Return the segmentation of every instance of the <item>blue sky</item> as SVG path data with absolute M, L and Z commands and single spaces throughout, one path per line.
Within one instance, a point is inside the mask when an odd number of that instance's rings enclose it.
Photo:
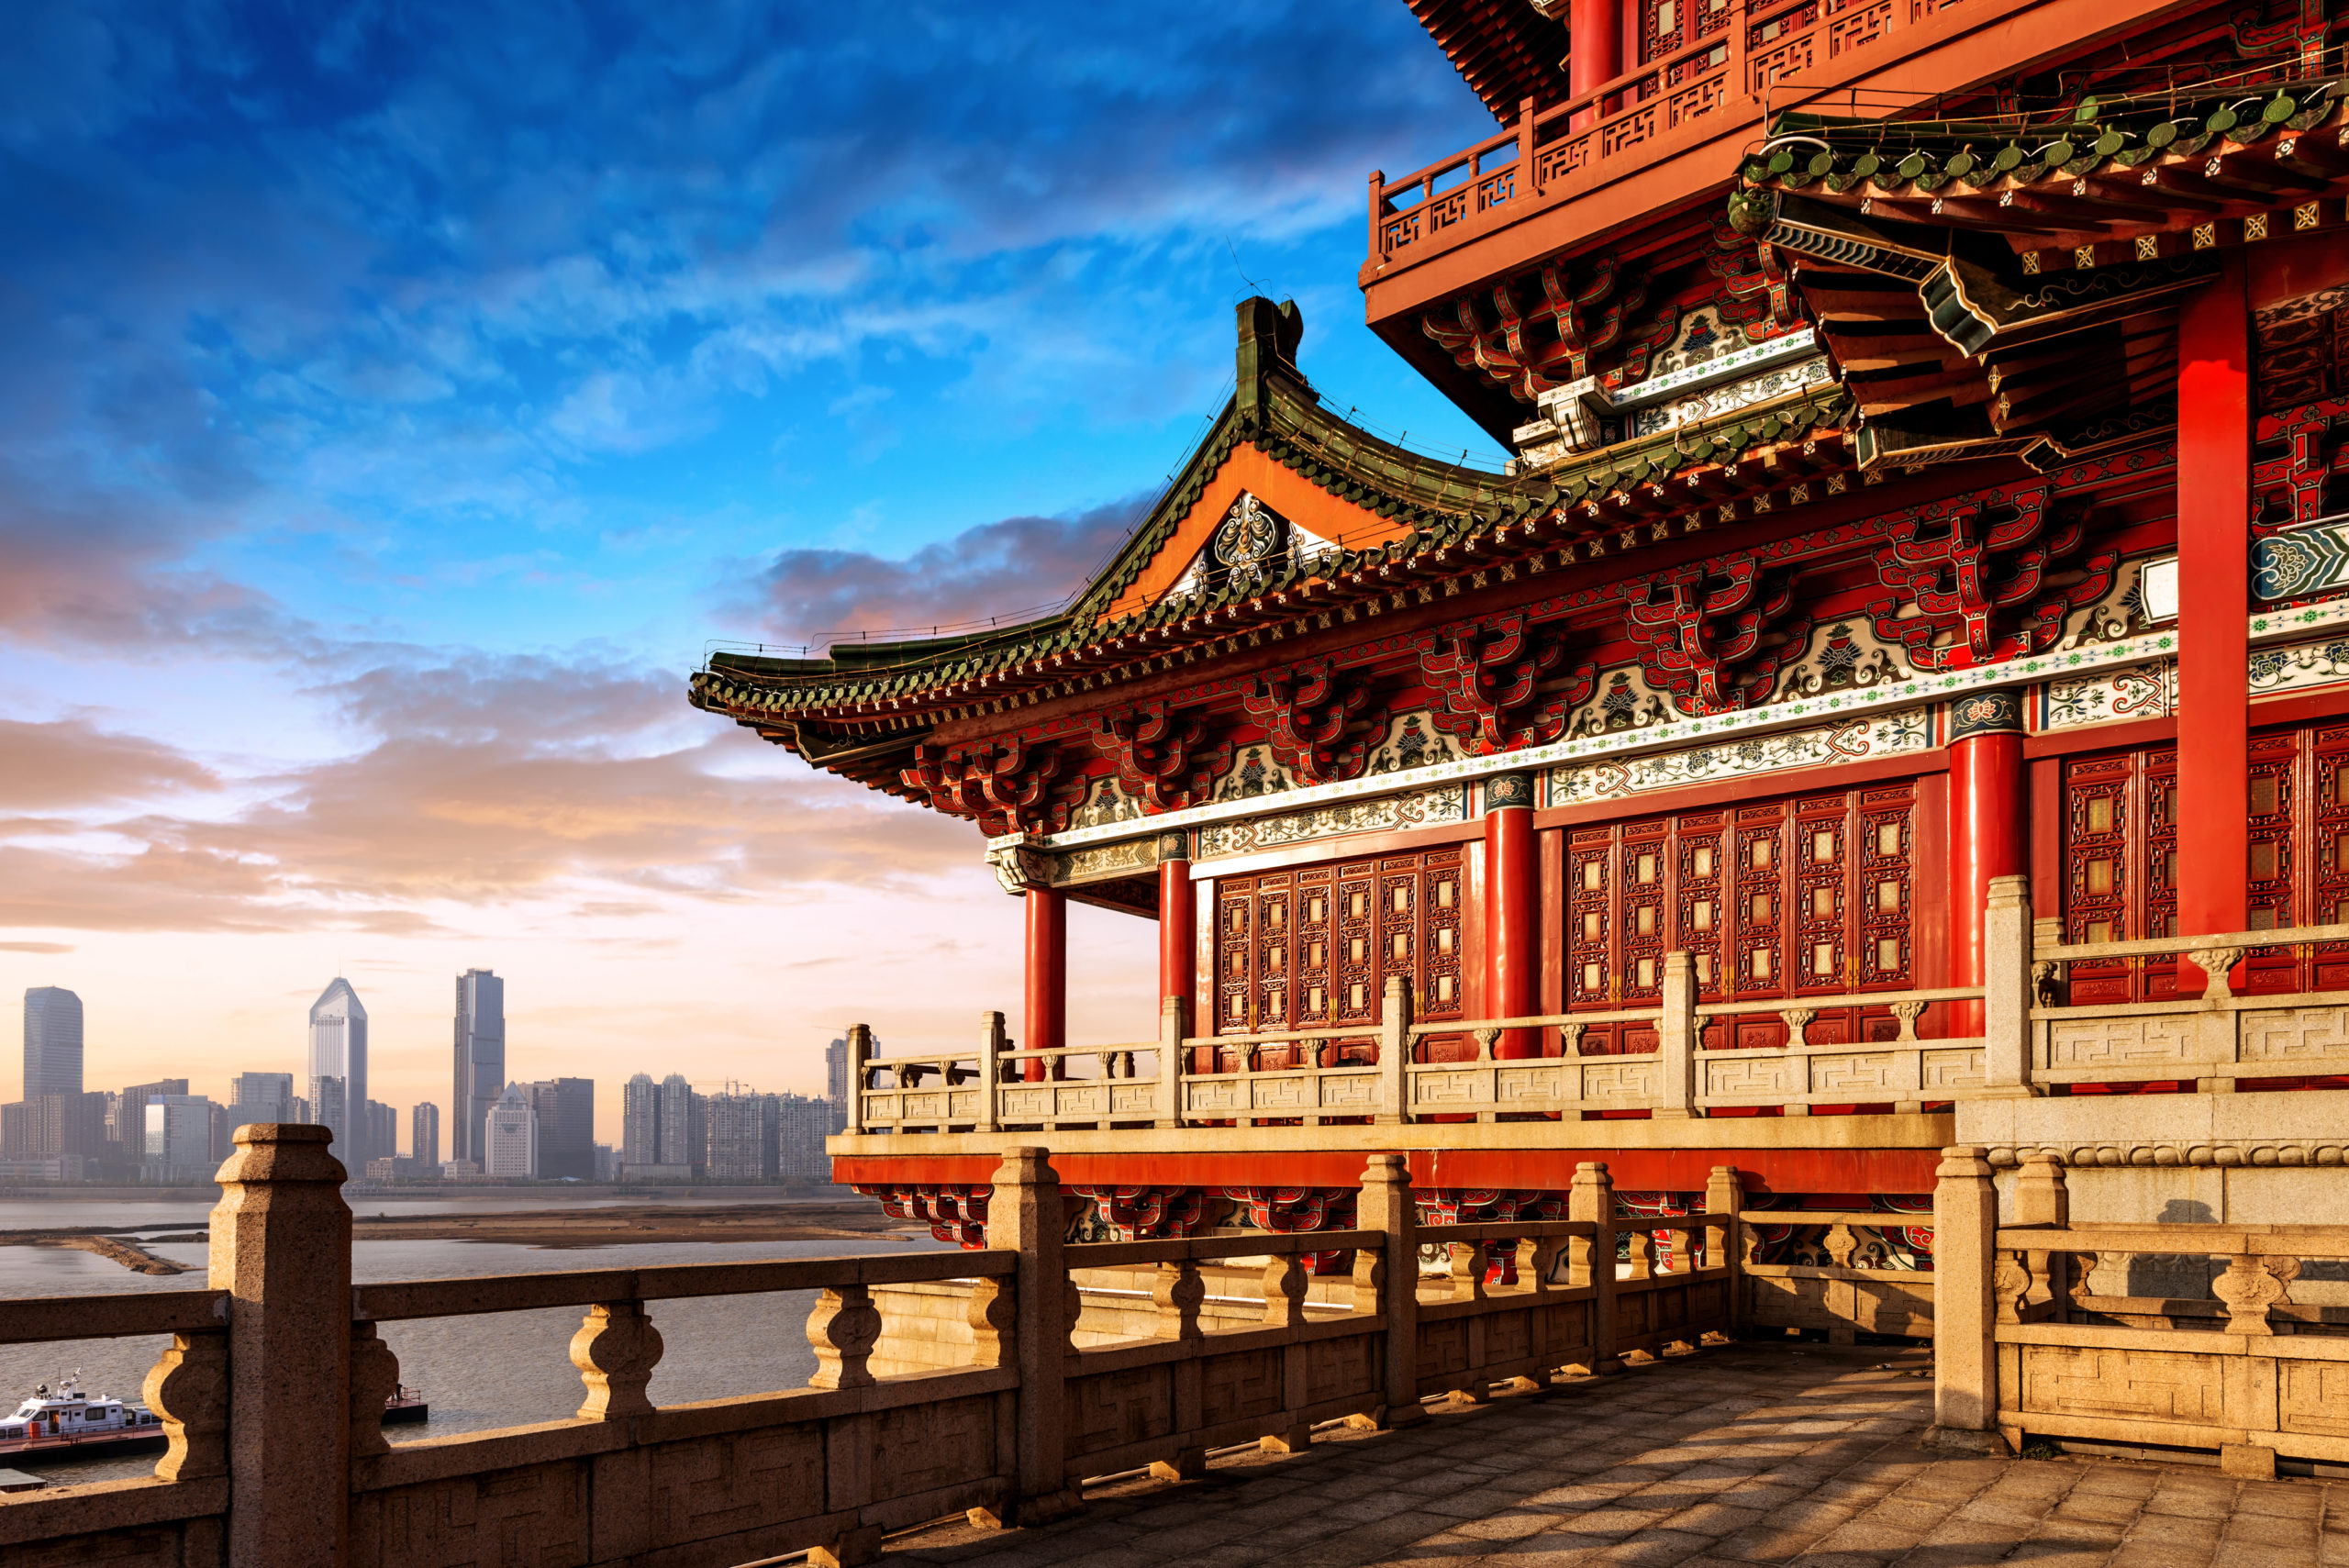
M 1361 326 L 1362 183 L 1475 140 L 1491 123 L 1398 0 L 1310 0 L 1249 6 L 20 4 L 0 76 L 0 984 L 72 984 L 90 1006 L 94 1087 L 196 1052 L 214 1076 L 286 1064 L 304 1000 L 342 967 L 369 996 L 395 1100 L 441 1095 L 448 976 L 469 962 L 499 966 L 533 1047 L 614 1078 L 648 1063 L 648 1033 L 689 1073 L 806 1087 L 815 1047 L 852 1010 L 909 1039 L 1016 1002 L 1017 908 L 985 883 L 974 834 L 829 781 L 682 706 L 683 679 L 710 638 L 780 639 L 1027 607 L 1057 598 L 1110 546 L 1219 403 L 1231 367 L 1230 305 L 1258 286 L 1304 306 L 1306 369 L 1332 401 L 1432 442 L 1486 443 Z M 1147 929 L 1108 917 L 1081 922 L 1076 1024 L 1148 1026 Z

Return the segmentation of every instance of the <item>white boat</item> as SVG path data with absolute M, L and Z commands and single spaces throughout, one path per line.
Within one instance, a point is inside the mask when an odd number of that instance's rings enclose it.
M 0 1418 L 0 1456 L 69 1448 L 125 1450 L 161 1445 L 164 1438 L 161 1418 L 141 1404 L 79 1391 L 77 1374 L 61 1379 L 54 1389 L 43 1384 L 9 1416 Z

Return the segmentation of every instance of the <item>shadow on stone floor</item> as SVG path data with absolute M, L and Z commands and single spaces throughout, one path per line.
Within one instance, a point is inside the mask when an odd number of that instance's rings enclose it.
M 2230 1480 L 2209 1469 L 2087 1460 L 2031 1461 L 1945 1456 L 1916 1446 L 1931 1417 L 1931 1382 L 1906 1373 L 1930 1364 L 1929 1351 L 1742 1344 L 1474 1405 L 1431 1406 L 1430 1420 L 1393 1432 L 1324 1431 L 1305 1454 L 1230 1453 L 1192 1483 L 1129 1478 L 1089 1485 L 1085 1514 L 1040 1529 L 988 1533 L 956 1521 L 899 1535 L 885 1544 L 890 1564 L 970 1563 L 981 1568 L 1160 1568 L 1163 1565 L 1490 1564 L 1494 1568 L 1612 1563 L 1682 1568 L 1762 1563 L 1794 1568 L 1970 1568 L 1998 1562 L 2042 1568 L 2349 1568 L 2349 1497 L 2337 1519 L 2329 1482 Z

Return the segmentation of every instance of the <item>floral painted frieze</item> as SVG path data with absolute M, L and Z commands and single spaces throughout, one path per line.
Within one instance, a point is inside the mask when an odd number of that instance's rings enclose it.
M 1209 826 L 1199 831 L 1197 855 L 1201 860 L 1222 858 L 1329 837 L 1465 821 L 1468 816 L 1467 790 L 1460 784 L 1447 784 L 1432 789 L 1337 803 L 1308 810 Z
M 1831 765 L 1927 751 L 1935 744 L 1931 709 L 1920 706 L 1806 728 L 1652 754 L 1556 768 L 1551 773 L 1550 804 L 1559 806 L 1621 798 L 1796 769 Z

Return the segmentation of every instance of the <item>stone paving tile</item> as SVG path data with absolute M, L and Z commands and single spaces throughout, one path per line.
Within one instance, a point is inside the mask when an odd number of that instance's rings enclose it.
M 1915 1445 L 1931 1415 L 1931 1383 L 1904 1373 L 1930 1362 L 1926 1352 L 1742 1345 L 1475 1405 L 1433 1407 L 1429 1420 L 1385 1434 L 1332 1428 L 1297 1456 L 1243 1451 L 1218 1457 L 1200 1480 L 1171 1484 L 1132 1475 L 1094 1485 L 1083 1515 L 1039 1529 L 990 1533 L 956 1520 L 898 1535 L 884 1544 L 890 1568 L 952 1563 L 982 1568 L 2349 1568 L 2349 1487 L 2311 1480 L 2240 1481 L 2204 1468 L 2081 1459 L 2027 1461 L 1940 1455 Z

